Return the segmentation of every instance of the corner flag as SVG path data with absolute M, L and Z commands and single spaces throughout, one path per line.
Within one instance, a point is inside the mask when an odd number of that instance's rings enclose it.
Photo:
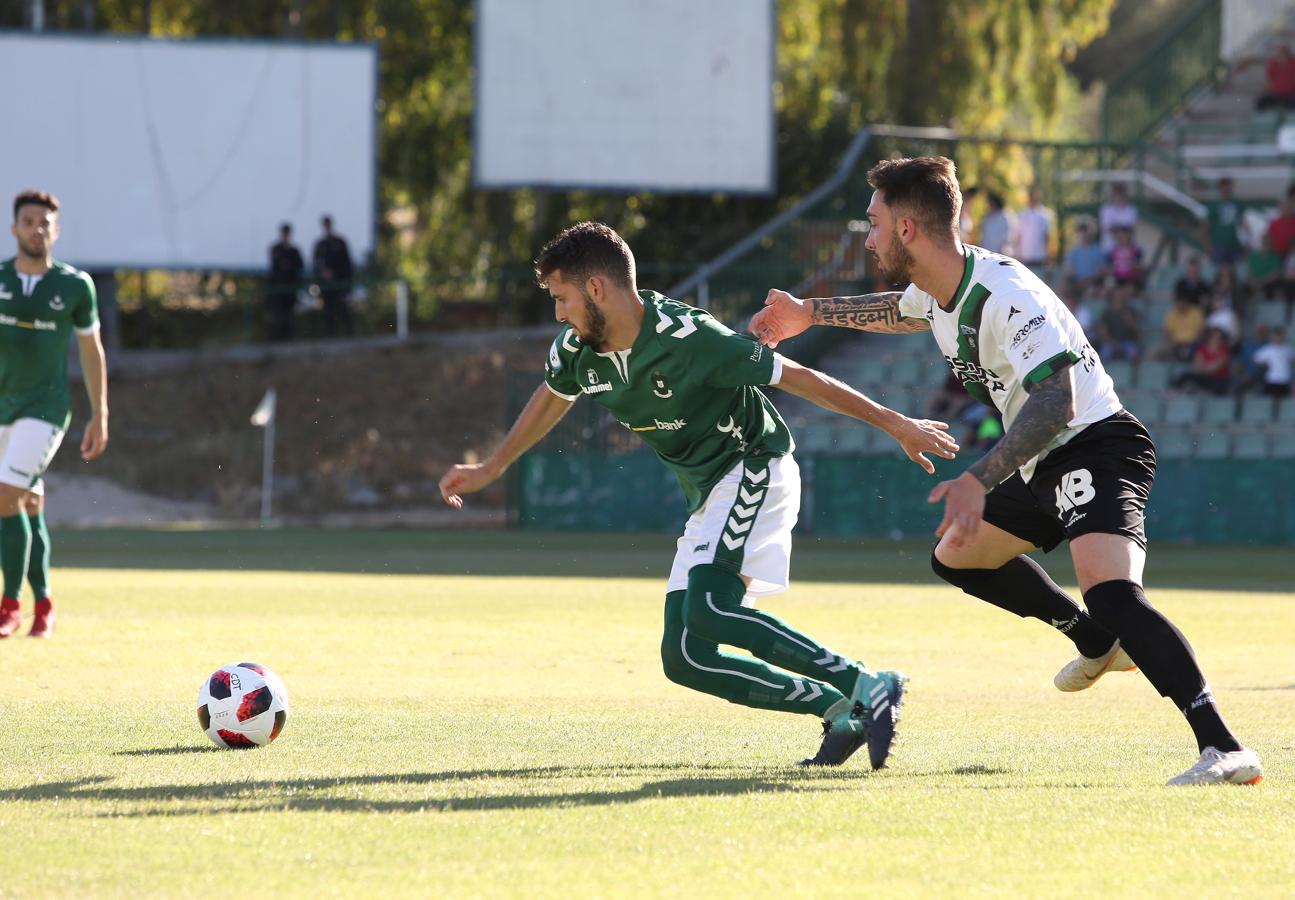
M 274 387 L 269 387 L 250 419 L 251 424 L 258 427 L 266 427 L 274 423 L 276 411 L 276 391 Z

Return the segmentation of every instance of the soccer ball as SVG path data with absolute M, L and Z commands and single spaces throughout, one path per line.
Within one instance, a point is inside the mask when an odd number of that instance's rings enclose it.
M 289 707 L 287 691 L 279 677 L 261 665 L 249 661 L 224 666 L 214 672 L 200 687 L 197 713 L 199 722 L 205 734 L 220 748 L 245 749 L 267 745 L 278 737 L 288 717 Z

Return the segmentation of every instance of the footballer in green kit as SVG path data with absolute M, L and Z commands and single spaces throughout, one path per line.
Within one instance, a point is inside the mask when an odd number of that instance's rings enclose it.
M 545 246 L 535 264 L 537 279 L 551 293 L 562 329 L 549 351 L 542 383 L 499 447 L 483 463 L 456 465 L 439 482 L 444 500 L 458 509 L 464 494 L 483 489 L 544 436 L 582 394 L 607 408 L 622 425 L 640 436 L 677 477 L 690 511 L 666 586 L 662 663 L 667 678 L 681 685 L 749 707 L 815 715 L 823 720 L 823 742 L 806 764 L 836 766 L 866 744 L 873 769 L 882 767 L 889 755 L 906 683 L 900 672 L 872 670 L 754 606 L 757 600 L 788 587 L 791 535 L 799 511 L 800 483 L 790 431 L 761 388 L 774 385 L 833 411 L 887 430 L 914 461 L 933 473 L 927 452 L 951 459 L 958 448 L 943 423 L 911 419 L 878 404 L 832 378 L 802 366 L 725 327 L 706 312 L 637 287 L 633 254 L 618 234 L 603 223 L 584 222 L 565 230 Z M 741 648 L 751 656 L 724 652 L 719 645 Z
M 12 232 L 17 241 L 17 255 L 0 263 L 0 566 L 3 570 L 3 597 L 0 601 L 0 639 L 13 635 L 22 624 L 18 597 L 25 579 L 30 580 L 36 601 L 31 637 L 50 637 L 55 619 L 49 584 L 50 537 L 44 520 L 43 473 L 61 444 L 71 418 L 66 349 L 74 331 L 92 412 L 79 449 L 87 462 L 103 453 L 108 439 L 107 379 L 93 284 L 88 275 L 51 257 L 58 234 L 58 200 L 46 192 L 26 191 L 15 197 Z

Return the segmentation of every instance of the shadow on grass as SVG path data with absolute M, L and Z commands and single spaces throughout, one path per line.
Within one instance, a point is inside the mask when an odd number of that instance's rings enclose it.
M 170 531 L 120 530 L 58 532 L 59 566 L 117 569 L 254 571 L 413 575 L 644 578 L 665 582 L 675 550 L 674 534 L 504 531 L 282 529 L 278 530 Z M 791 573 L 794 582 L 839 582 L 941 585 L 929 567 L 934 540 L 849 539 L 796 535 Z M 1289 548 L 1157 545 L 1149 558 L 1147 578 L 1149 592 L 1161 587 L 1289 592 Z M 1075 583 L 1068 552 L 1060 550 L 1035 557 L 1063 586 Z
M 284 810 L 372 813 L 438 811 L 442 812 L 512 810 L 616 805 L 656 799 L 734 796 L 816 790 L 837 791 L 863 787 L 873 774 L 865 769 L 805 769 L 779 766 L 750 770 L 682 763 L 657 765 L 593 766 L 555 766 L 509 769 L 474 769 L 334 777 L 115 787 L 107 775 L 0 790 L 0 802 L 82 802 L 138 805 L 134 808 L 88 813 L 97 817 L 141 817 L 207 815 L 216 812 Z M 571 778 L 617 778 L 648 781 L 622 790 L 569 790 L 493 793 L 485 789 L 455 796 L 396 800 L 332 795 L 338 791 L 375 786 L 408 787 L 437 784 L 477 783 L 503 779 L 535 779 L 535 785 Z M 921 776 L 1005 774 L 1009 770 L 970 765 L 949 771 L 914 773 Z M 190 748 L 165 748 L 164 753 L 180 752 Z M 685 772 L 698 774 L 680 777 L 660 777 Z M 126 751 L 137 756 L 151 751 Z

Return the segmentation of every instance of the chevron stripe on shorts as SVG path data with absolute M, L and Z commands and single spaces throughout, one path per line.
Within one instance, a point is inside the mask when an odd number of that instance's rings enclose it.
M 714 563 L 731 565 L 735 570 L 740 571 L 745 551 L 745 545 L 755 520 L 768 492 L 769 478 L 769 461 L 765 459 L 744 460 L 743 475 L 714 556 Z

